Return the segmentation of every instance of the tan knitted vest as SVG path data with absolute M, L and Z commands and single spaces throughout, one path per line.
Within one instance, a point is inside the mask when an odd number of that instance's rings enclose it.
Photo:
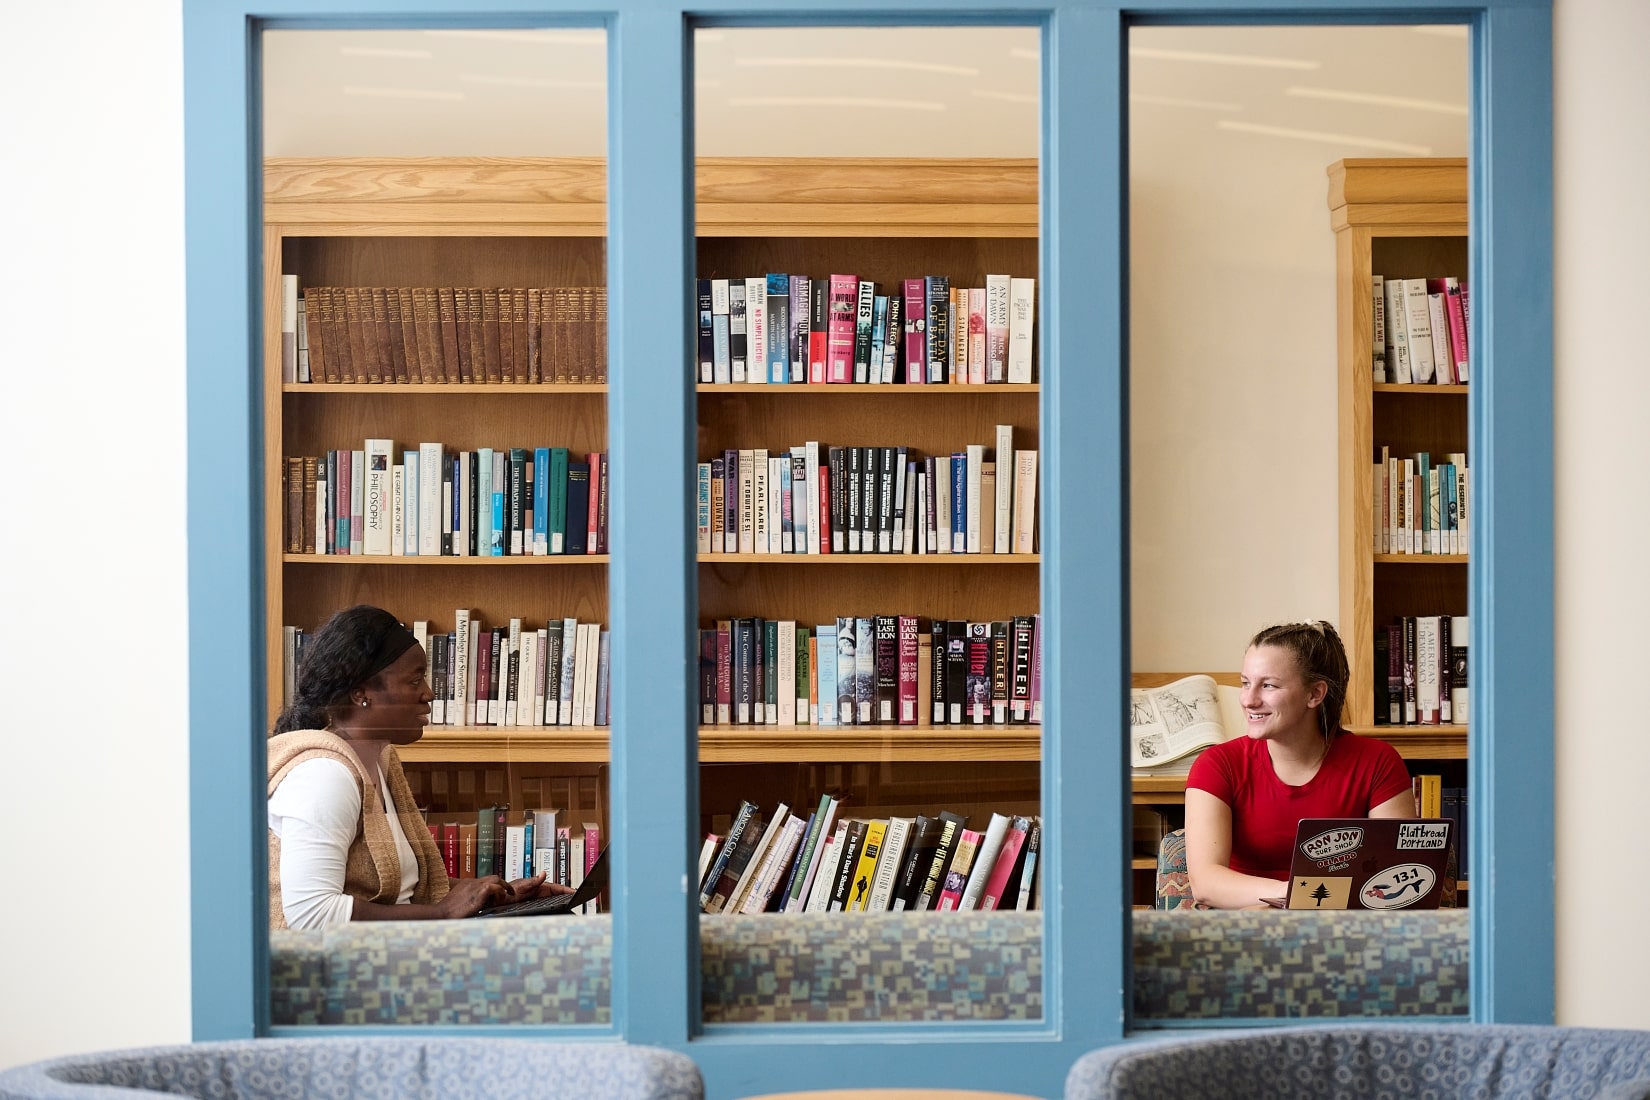
M 394 905 L 400 891 L 402 873 L 396 847 L 375 780 L 364 774 L 359 759 L 344 739 L 324 730 L 296 730 L 270 738 L 267 743 L 268 792 L 271 796 L 293 767 L 310 759 L 336 759 L 348 768 L 362 797 L 362 817 L 346 858 L 344 892 L 358 899 Z M 442 857 L 413 798 L 395 748 L 387 745 L 380 760 L 404 833 L 418 860 L 418 881 L 411 900 L 416 904 L 433 904 L 446 896 L 449 886 Z M 269 917 L 272 930 L 287 927 L 281 898 L 280 839 L 271 831 L 269 838 Z

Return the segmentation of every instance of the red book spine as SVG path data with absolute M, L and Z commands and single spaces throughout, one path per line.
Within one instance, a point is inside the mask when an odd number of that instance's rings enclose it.
M 492 649 L 491 640 L 492 632 L 484 630 L 479 633 L 477 648 L 476 688 L 472 724 L 478 726 L 490 724 L 488 685 L 491 679 Z
M 828 338 L 828 320 L 829 284 L 827 280 L 811 280 L 809 292 L 809 311 L 810 317 L 808 358 L 809 362 L 808 379 L 809 384 L 824 384 L 826 375 L 825 368 Z
M 979 909 L 983 911 L 1000 908 L 1003 894 L 1026 838 L 1028 823 L 1023 819 L 1016 819 L 1004 836 L 1004 840 L 980 898 Z
M 605 473 L 602 452 L 590 452 L 587 457 L 591 482 L 588 495 L 586 552 L 593 554 L 600 552 L 600 508 L 602 492 L 600 488 L 600 481 Z
M 834 274 L 830 276 L 828 308 L 827 334 L 826 383 L 851 383 L 853 379 L 858 297 L 858 282 L 857 276 Z
M 918 620 L 912 616 L 898 616 L 898 723 L 902 725 L 916 725 L 918 720 Z
M 731 720 L 732 698 L 732 637 L 730 620 L 719 620 L 717 624 L 716 639 L 716 719 L 719 724 L 726 724 Z
M 906 383 L 922 385 L 925 381 L 927 356 L 924 335 L 927 312 L 926 289 L 924 279 L 904 279 L 904 310 Z
M 821 554 L 831 553 L 832 533 L 830 510 L 830 476 L 829 467 L 825 462 L 821 462 L 818 467 L 819 479 L 819 545 Z
M 441 828 L 442 832 L 441 845 L 444 865 L 449 878 L 454 879 L 459 878 L 459 829 L 457 823 L 446 823 Z

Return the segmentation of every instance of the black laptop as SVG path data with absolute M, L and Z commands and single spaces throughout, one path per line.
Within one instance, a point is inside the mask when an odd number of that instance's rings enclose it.
M 517 917 L 567 914 L 600 895 L 608 887 L 607 849 L 604 847 L 586 874 L 584 880 L 573 893 L 534 898 L 485 909 L 472 915 L 477 918 Z
M 1351 818 L 1347 819 L 1304 819 L 1299 822 L 1286 898 L 1263 899 L 1278 908 L 1333 910 L 1437 909 L 1446 893 L 1449 851 L 1453 843 L 1453 820 L 1438 818 Z

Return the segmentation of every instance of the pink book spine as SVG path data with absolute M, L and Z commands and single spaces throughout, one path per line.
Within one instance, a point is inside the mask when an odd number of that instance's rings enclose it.
M 826 371 L 826 383 L 844 384 L 853 382 L 855 332 L 859 281 L 856 276 L 833 274 L 830 278 L 830 290 L 828 305 Z
M 979 910 L 999 909 L 1004 891 L 1027 835 L 1025 829 L 1011 827 L 1005 834 L 1002 846 L 980 898 Z
M 1011 278 L 1006 275 L 986 275 L 986 301 L 985 305 L 987 382 L 1002 383 L 1006 381 L 1007 351 L 1009 336 Z
M 916 725 L 918 720 L 918 620 L 912 616 L 899 616 L 898 621 L 898 724 L 903 725 Z
M 1445 300 L 1448 323 L 1451 356 L 1455 366 L 1455 374 L 1458 382 L 1467 383 L 1469 376 L 1469 366 L 1466 319 L 1463 303 L 1463 293 L 1456 278 L 1445 278 Z
M 1040 724 L 1042 719 L 1041 668 L 1042 642 L 1042 629 L 1041 614 L 1033 616 L 1033 633 L 1031 675 L 1031 706 L 1030 723 Z
M 605 467 L 603 463 L 603 455 L 599 452 L 590 452 L 587 457 L 590 473 L 589 499 L 587 513 L 587 553 L 598 553 L 599 525 L 599 503 L 601 478 L 605 476 Z
M 986 384 L 986 345 L 985 288 L 967 288 L 967 353 L 968 383 L 973 384 Z
M 962 891 L 966 885 L 967 869 L 959 870 L 954 867 L 946 873 L 942 888 L 935 901 L 935 911 L 954 911 L 959 908 Z M 977 852 L 982 833 L 965 829 L 959 832 L 957 843 L 959 851 L 965 845 Z
M 586 824 L 584 831 L 584 870 L 587 875 L 600 855 L 601 847 L 601 830 L 598 824 Z
M 904 279 L 904 310 L 906 382 L 912 384 L 923 384 L 925 380 L 925 366 L 927 358 L 924 336 L 927 312 L 926 289 L 924 279 Z

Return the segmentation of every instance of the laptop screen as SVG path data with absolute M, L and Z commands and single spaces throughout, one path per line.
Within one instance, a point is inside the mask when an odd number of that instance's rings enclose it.
M 1446 895 L 1454 892 L 1448 856 L 1454 841 L 1452 820 L 1440 818 L 1307 818 L 1299 822 L 1292 857 L 1286 908 L 1331 910 L 1355 908 L 1377 910 L 1438 908 Z

